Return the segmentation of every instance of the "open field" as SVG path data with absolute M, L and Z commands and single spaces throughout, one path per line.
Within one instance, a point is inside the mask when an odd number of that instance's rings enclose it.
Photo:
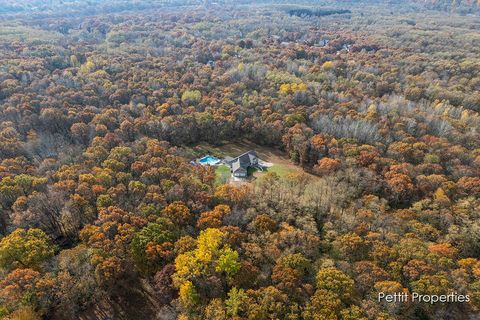
M 224 165 L 220 165 L 218 166 L 217 166 L 215 171 L 216 175 L 216 184 L 218 185 L 226 183 L 230 178 L 230 169 L 228 166 Z

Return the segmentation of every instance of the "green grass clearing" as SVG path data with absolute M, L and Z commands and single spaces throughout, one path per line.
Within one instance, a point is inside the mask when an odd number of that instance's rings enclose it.
M 279 176 L 281 177 L 294 173 L 299 173 L 303 172 L 302 169 L 298 167 L 294 168 L 290 166 L 286 165 L 278 164 L 274 164 L 273 166 L 268 168 L 263 172 L 257 172 L 257 175 L 260 177 L 267 173 L 267 172 L 271 172 L 275 173 Z
M 248 140 L 241 140 L 239 141 L 229 142 L 217 146 L 206 143 L 201 143 L 195 146 L 191 147 L 190 146 L 182 148 L 185 158 L 194 159 L 207 155 L 211 155 L 221 159 L 227 156 L 235 157 L 250 150 L 255 150 L 261 160 L 272 163 L 274 165 L 262 172 L 252 168 L 249 169 L 248 173 L 249 177 L 254 179 L 256 178 L 260 179 L 268 172 L 273 172 L 282 177 L 286 176 L 293 173 L 304 173 L 301 167 L 297 166 L 291 162 L 288 156 L 283 152 L 277 149 L 258 145 Z M 225 183 L 230 179 L 230 170 L 228 166 L 223 165 L 216 167 L 216 185 Z
M 215 180 L 216 185 L 220 185 L 225 183 L 229 180 L 230 176 L 230 169 L 228 166 L 224 165 L 220 165 L 215 168 L 216 177 L 216 182 Z

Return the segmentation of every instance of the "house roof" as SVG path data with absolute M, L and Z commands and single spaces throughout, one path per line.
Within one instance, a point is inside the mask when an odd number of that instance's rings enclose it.
M 257 158 L 257 155 L 255 151 L 251 150 L 243 154 L 238 157 L 239 160 L 244 163 L 248 163 L 249 166 L 252 161 Z
M 245 171 L 247 170 L 246 167 L 241 166 L 240 161 L 236 161 L 232 163 L 232 170 L 234 173 L 237 172 L 241 171 Z
M 257 157 L 257 156 L 256 152 L 251 150 L 235 158 L 228 162 L 232 165 L 231 166 L 233 172 L 239 171 L 237 170 L 242 169 L 246 170 L 249 166 L 251 166 L 254 161 Z M 225 159 L 228 161 L 227 158 Z

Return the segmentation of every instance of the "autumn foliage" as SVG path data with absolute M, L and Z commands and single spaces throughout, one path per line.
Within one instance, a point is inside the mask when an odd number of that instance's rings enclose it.
M 275 319 L 324 320 L 479 319 L 480 310 L 480 51 L 477 1 L 368 1 L 306 2 L 298 9 L 294 3 L 234 1 L 53 1 L 29 0 L 0 2 L 0 319 L 89 319 L 98 315 L 109 319 L 266 320 Z M 195 160 L 207 154 L 222 158 L 242 153 L 245 142 L 256 147 L 269 167 L 262 171 L 250 167 L 248 180 L 231 183 L 229 168 L 199 165 Z M 469 303 L 389 304 L 378 301 L 378 292 L 470 295 Z

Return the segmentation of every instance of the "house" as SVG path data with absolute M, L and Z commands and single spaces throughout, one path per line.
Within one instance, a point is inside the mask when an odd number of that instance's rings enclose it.
M 327 46 L 330 41 L 331 40 L 325 39 L 323 39 L 319 41 L 316 45 L 318 47 L 320 47 Z
M 224 163 L 230 166 L 230 170 L 233 177 L 242 178 L 246 178 L 248 175 L 248 167 L 258 167 L 258 159 L 257 155 L 255 151 L 251 150 L 235 158 L 227 157 L 224 159 Z

